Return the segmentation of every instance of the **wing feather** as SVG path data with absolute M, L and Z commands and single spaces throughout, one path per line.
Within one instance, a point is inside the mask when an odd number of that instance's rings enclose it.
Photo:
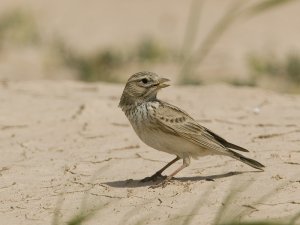
M 185 112 L 174 106 L 164 102 L 161 102 L 156 110 L 156 117 L 161 128 L 166 132 L 182 137 L 191 142 L 201 147 L 206 149 L 210 149 L 218 151 L 222 153 L 228 154 L 229 153 L 225 146 L 219 141 L 215 138 L 209 130 L 199 124 L 191 117 Z M 217 136 L 215 137 L 219 137 L 220 141 L 221 137 Z

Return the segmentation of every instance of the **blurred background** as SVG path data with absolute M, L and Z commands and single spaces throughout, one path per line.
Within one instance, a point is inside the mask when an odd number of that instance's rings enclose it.
M 105 0 L 66 0 L 62 1 L 56 0 L 1 0 L 0 15 L 0 82 L 46 79 L 55 80 L 69 79 L 90 82 L 100 81 L 111 82 L 125 82 L 131 74 L 143 70 L 153 71 L 171 79 L 177 84 L 199 85 L 220 82 L 224 82 L 239 86 L 256 86 L 284 92 L 300 93 L 300 2 L 296 0 L 196 0 L 175 1 L 169 0 L 158 1 L 134 0 L 127 1 Z

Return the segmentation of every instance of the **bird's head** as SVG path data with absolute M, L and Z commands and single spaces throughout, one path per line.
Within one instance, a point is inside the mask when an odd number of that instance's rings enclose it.
M 147 101 L 155 100 L 156 98 L 157 92 L 161 89 L 169 86 L 171 85 L 164 83 L 170 80 L 168 79 L 159 77 L 157 74 L 150 72 L 139 72 L 134 74 L 133 74 L 128 80 L 125 86 L 120 102 L 119 106 L 122 108 L 122 107 L 127 105 L 128 106 L 132 104 L 136 104 L 141 103 Z

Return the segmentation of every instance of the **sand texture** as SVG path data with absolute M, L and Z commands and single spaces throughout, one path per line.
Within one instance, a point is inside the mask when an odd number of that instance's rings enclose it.
M 191 218 L 190 224 L 212 224 L 217 213 L 231 189 L 242 186 L 242 190 L 232 200 L 231 216 L 242 210 L 247 210 L 244 220 L 272 219 L 283 219 L 296 214 L 300 207 L 300 96 L 280 94 L 255 88 L 242 88 L 220 85 L 186 87 L 172 86 L 160 92 L 160 98 L 180 107 L 189 113 L 202 124 L 229 140 L 250 150 L 246 155 L 266 165 L 265 172 L 258 172 L 246 165 L 227 157 L 211 156 L 192 161 L 191 165 L 178 174 L 176 178 L 166 188 L 149 189 L 150 183 L 140 183 L 139 180 L 154 173 L 158 169 L 171 160 L 174 156 L 154 150 L 144 144 L 138 139 L 122 111 L 117 107 L 123 86 L 100 83 L 88 84 L 72 81 L 30 81 L 26 82 L 9 82 L 1 83 L 0 90 L 0 161 L 0 218 L 1 224 L 31 225 L 36 224 L 51 224 L 57 206 L 61 206 L 57 216 L 61 223 L 66 222 L 82 208 L 87 209 L 100 208 L 85 224 L 134 224 L 139 221 L 149 224 L 175 224 Z M 181 161 L 166 171 L 167 174 L 179 166 Z M 260 197 L 271 192 L 273 194 L 260 200 Z

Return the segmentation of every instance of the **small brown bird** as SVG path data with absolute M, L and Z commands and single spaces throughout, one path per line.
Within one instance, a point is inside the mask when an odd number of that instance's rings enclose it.
M 263 170 L 264 165 L 252 159 L 246 157 L 232 150 L 233 149 L 244 152 L 249 152 L 246 149 L 231 143 L 213 132 L 197 123 L 194 119 L 185 112 L 177 107 L 157 99 L 157 94 L 160 89 L 170 86 L 166 82 L 170 80 L 160 77 L 156 74 L 151 72 L 138 72 L 129 78 L 123 91 L 119 105 L 126 115 L 136 133 L 145 144 L 157 150 L 176 155 L 176 158 L 169 163 L 150 177 L 143 178 L 142 182 L 151 181 L 155 181 L 159 178 L 162 178 L 162 172 L 178 160 L 183 158 L 183 164 L 166 178 L 161 184 L 165 185 L 168 181 L 180 171 L 189 165 L 191 157 L 196 159 L 201 156 L 212 155 L 222 155 L 229 156 L 242 162 L 256 169 Z

